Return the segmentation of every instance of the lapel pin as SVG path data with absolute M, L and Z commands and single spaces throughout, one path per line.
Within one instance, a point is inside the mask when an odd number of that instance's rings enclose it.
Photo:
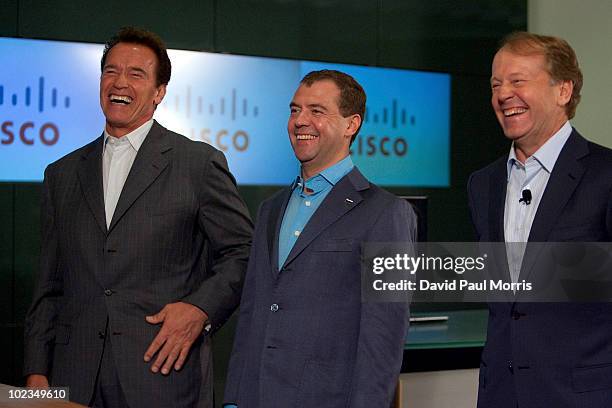
M 346 198 L 345 201 L 347 204 L 352 204 L 355 202 L 349 198 Z

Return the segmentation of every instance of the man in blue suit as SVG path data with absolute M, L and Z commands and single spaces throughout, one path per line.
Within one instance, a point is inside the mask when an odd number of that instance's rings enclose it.
M 369 182 L 352 163 L 348 149 L 361 127 L 366 98 L 363 88 L 350 76 L 337 71 L 325 70 L 310 73 L 304 77 L 291 102 L 288 129 L 290 142 L 301 167 L 301 173 L 293 184 L 264 202 L 259 209 L 253 248 L 251 252 L 240 308 L 240 314 L 229 370 L 224 400 L 227 406 L 245 408 L 318 407 L 389 407 L 401 365 L 404 341 L 409 320 L 407 303 L 362 302 L 360 268 L 362 244 L 369 242 L 413 241 L 415 234 L 415 216 L 408 204 Z
M 514 33 L 505 39 L 492 64 L 492 105 L 504 133 L 512 142 L 510 154 L 471 175 L 468 187 L 472 219 L 480 241 L 533 242 L 555 242 L 572 241 L 591 242 L 612 240 L 612 151 L 584 139 L 569 123 L 579 102 L 582 78 L 575 53 L 566 41 L 559 38 L 523 33 Z M 487 341 L 482 355 L 478 401 L 478 408 L 567 408 L 583 407 L 602 408 L 612 406 L 612 305 L 608 303 L 515 303 L 490 303 Z M 509 275 L 513 281 L 537 279 L 544 271 L 531 269 L 522 264 L 523 252 L 513 251 L 508 256 Z

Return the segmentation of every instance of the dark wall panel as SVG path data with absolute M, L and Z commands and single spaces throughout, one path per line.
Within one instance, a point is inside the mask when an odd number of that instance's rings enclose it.
M 14 193 L 15 185 L 7 183 L 0 183 L 0 324 L 8 323 L 13 320 L 12 291 L 13 272 L 14 234 Z
M 487 0 L 461 1 L 446 0 L 424 1 L 382 0 L 380 12 L 380 65 L 427 70 L 490 75 L 491 58 L 501 37 L 509 32 L 526 28 L 526 0 L 512 0 L 504 2 Z
M 40 241 L 40 202 L 41 184 L 30 183 L 16 184 L 15 193 L 15 280 L 14 292 L 15 328 L 13 334 L 13 339 L 15 347 L 12 355 L 15 374 L 15 381 L 20 381 L 23 364 L 23 322 L 31 300 L 35 274 L 37 270 Z
M 18 36 L 18 29 L 17 20 L 16 16 L 18 15 L 18 0 L 2 0 L 1 4 L 0 19 L 0 36 Z
M 127 2 L 119 0 L 97 1 L 89 0 L 77 2 L 70 0 L 41 1 L 35 0 L 21 0 L 19 4 L 19 34 L 24 37 L 93 42 L 104 42 L 122 26 L 131 25 L 143 27 L 154 31 L 162 37 L 169 47 L 205 50 L 212 50 L 214 11 L 213 0 L 192 1 L 179 3 L 165 0 L 143 0 Z
M 14 273 L 13 269 L 14 235 L 14 193 L 15 185 L 6 183 L 0 183 L 0 350 L 2 350 L 2 354 L 0 354 L 0 360 L 5 362 L 0 365 L 0 383 L 7 383 L 13 380 L 14 366 L 12 359 L 14 352 L 13 329 L 14 325 L 13 296 L 13 283 Z
M 29 306 L 33 287 L 33 274 L 37 271 L 40 246 L 40 201 L 42 185 L 37 183 L 16 184 L 15 193 L 15 287 L 15 318 L 17 322 L 22 322 Z
M 246 54 L 374 65 L 376 61 L 377 49 L 377 2 L 366 0 L 338 0 L 316 1 L 286 0 L 231 0 L 217 2 L 216 46 L 218 51 Z

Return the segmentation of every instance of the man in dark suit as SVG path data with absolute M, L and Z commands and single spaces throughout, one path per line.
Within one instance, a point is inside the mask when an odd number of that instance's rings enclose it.
M 472 175 L 468 187 L 472 219 L 480 241 L 522 242 L 607 241 L 612 240 L 612 151 L 587 141 L 569 124 L 580 98 L 582 77 L 574 51 L 565 41 L 559 38 L 516 32 L 507 38 L 493 59 L 491 83 L 493 108 L 506 137 L 512 141 L 511 153 Z M 478 408 L 612 407 L 612 306 L 608 303 L 514 303 L 490 303 L 487 340 L 482 356 L 478 402 Z M 512 280 L 536 280 L 545 271 L 531 269 L 521 260 L 529 254 L 515 249 L 508 252 L 509 275 Z
M 41 265 L 32 303 L 25 325 L 25 370 L 28 386 L 69 386 L 71 400 L 100 407 L 212 407 L 209 335 L 221 326 L 238 304 L 250 245 L 252 226 L 246 207 L 239 196 L 223 155 L 207 144 L 195 142 L 164 128 L 151 118 L 164 97 L 171 70 L 170 62 L 164 45 L 157 36 L 147 31 L 128 28 L 122 30 L 107 43 L 101 60 L 100 101 L 106 120 L 105 133 L 94 141 L 50 165 L 46 170 L 42 198 L 42 242 Z
M 264 202 L 259 209 L 253 248 L 250 256 L 233 351 L 231 356 L 224 402 L 230 406 L 242 408 L 311 407 L 388 407 L 399 374 L 408 322 L 408 304 L 402 303 L 362 302 L 360 268 L 362 245 L 369 242 L 413 241 L 415 231 L 415 216 L 408 204 L 370 183 L 351 162 L 349 147 L 361 127 L 366 97 L 362 87 L 349 75 L 337 71 L 326 70 L 313 72 L 304 77 L 291 102 L 288 126 L 289 138 L 295 154 L 301 165 L 301 173 L 293 184 Z

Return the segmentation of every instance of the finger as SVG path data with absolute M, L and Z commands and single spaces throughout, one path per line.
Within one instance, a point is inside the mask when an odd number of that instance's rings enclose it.
M 165 333 L 162 329 L 154 339 L 148 348 L 145 352 L 144 357 L 144 362 L 149 362 L 158 350 L 164 345 L 167 340 Z
M 183 345 L 177 360 L 173 368 L 177 371 L 179 371 L 182 367 L 187 357 L 192 344 L 192 342 Z
M 164 321 L 165 319 L 166 314 L 165 307 L 158 313 L 153 315 L 147 316 L 145 318 L 148 323 L 154 324 L 158 324 Z
M 162 348 L 159 352 L 155 361 L 151 367 L 151 371 L 155 373 L 159 372 L 160 369 L 173 349 L 175 343 L 170 339 L 168 339 Z
M 181 351 L 181 344 L 177 343 L 172 349 L 169 354 L 161 370 L 162 374 L 167 375 L 169 374 L 175 361 L 178 358 Z

